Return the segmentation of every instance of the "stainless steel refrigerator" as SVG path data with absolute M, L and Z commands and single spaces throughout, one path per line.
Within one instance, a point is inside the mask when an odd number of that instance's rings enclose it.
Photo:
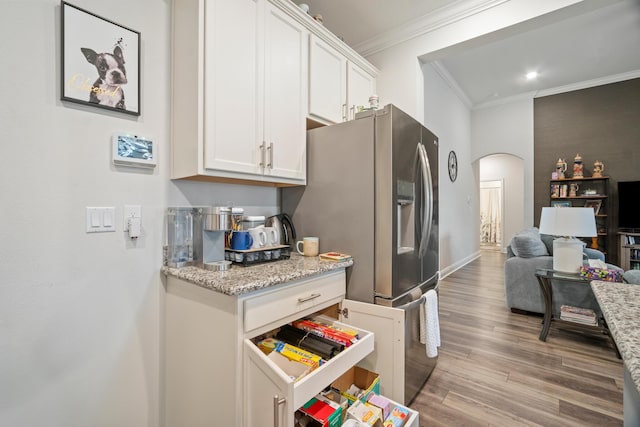
M 436 362 L 436 358 L 427 358 L 424 344 L 420 344 L 420 307 L 425 291 L 437 289 L 439 274 L 438 203 L 438 138 L 409 115 L 391 104 L 381 109 L 360 113 L 351 121 L 307 131 L 307 186 L 282 189 L 282 210 L 292 215 L 299 236 L 319 236 L 320 252 L 339 251 L 354 256 L 354 266 L 347 270 L 347 299 L 361 303 L 363 310 L 369 312 L 369 320 L 360 327 L 374 326 L 389 313 L 404 317 L 404 348 L 401 364 L 397 354 L 383 356 L 381 346 L 396 344 L 379 342 L 375 358 L 384 360 L 371 362 L 372 367 L 388 371 L 386 380 L 381 373 L 381 388 L 385 389 L 385 381 L 394 383 L 395 390 L 391 396 L 408 403 L 413 399 L 428 377 Z M 376 337 L 391 339 L 390 335 L 374 330 Z M 397 372 L 400 364 L 404 368 L 402 373 Z

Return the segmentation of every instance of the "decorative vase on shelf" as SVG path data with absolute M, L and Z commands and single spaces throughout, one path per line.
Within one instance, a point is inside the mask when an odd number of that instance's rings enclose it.
M 601 178 L 603 177 L 602 173 L 604 172 L 604 165 L 602 161 L 596 160 L 594 163 L 593 169 L 593 173 L 592 177 L 595 178 Z
M 575 197 L 577 196 L 577 192 L 579 189 L 579 184 L 575 183 L 571 183 L 569 186 L 569 197 Z
M 578 179 L 583 178 L 583 165 L 582 158 L 579 153 L 578 153 L 574 159 L 573 172 L 573 177 L 574 179 Z
M 557 179 L 563 179 L 565 178 L 565 174 L 567 167 L 566 161 L 560 157 L 556 163 L 556 167 Z

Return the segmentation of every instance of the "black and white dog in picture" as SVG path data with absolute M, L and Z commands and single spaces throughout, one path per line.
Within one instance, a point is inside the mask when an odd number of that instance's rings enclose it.
M 115 46 L 113 53 L 97 53 L 93 50 L 88 48 L 81 48 L 82 52 L 89 63 L 95 66 L 98 73 L 98 77 L 91 88 L 89 102 L 95 103 L 120 109 L 125 109 L 125 100 L 124 93 L 121 86 L 127 83 L 126 71 L 124 66 L 125 62 L 122 50 L 119 46 Z

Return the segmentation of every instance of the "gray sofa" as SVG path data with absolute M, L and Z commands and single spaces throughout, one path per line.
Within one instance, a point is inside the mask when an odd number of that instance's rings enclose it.
M 513 312 L 523 312 L 544 313 L 544 300 L 535 273 L 540 268 L 553 269 L 553 236 L 541 235 L 535 227 L 518 232 L 512 239 L 507 249 L 507 258 L 504 265 L 504 280 L 506 304 Z M 559 313 L 561 305 L 565 304 L 579 307 L 590 308 L 600 315 L 601 311 L 590 288 L 583 283 L 563 282 L 552 282 L 553 290 L 553 313 Z M 605 260 L 604 254 L 600 251 L 584 247 L 583 251 L 587 258 Z

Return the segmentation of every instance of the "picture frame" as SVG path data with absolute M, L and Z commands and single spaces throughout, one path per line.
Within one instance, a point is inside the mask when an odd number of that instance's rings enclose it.
M 584 206 L 585 207 L 592 207 L 594 210 L 594 215 L 598 215 L 602 204 L 602 200 L 586 200 Z
M 141 115 L 140 108 L 140 53 L 141 33 L 109 20 L 64 1 L 61 1 L 61 56 L 61 100 L 137 116 Z
M 570 201 L 551 201 L 551 206 L 554 207 L 572 207 L 572 202 Z

